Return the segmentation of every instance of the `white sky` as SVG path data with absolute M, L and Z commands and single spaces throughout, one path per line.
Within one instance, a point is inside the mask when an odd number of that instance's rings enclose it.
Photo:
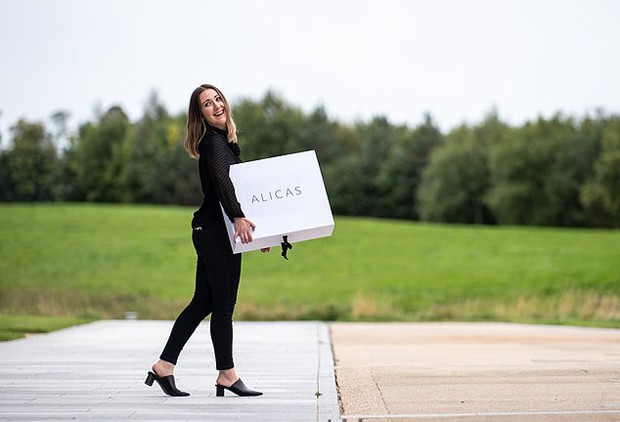
M 309 111 L 321 103 L 331 117 L 350 122 L 384 114 L 394 123 L 420 124 L 424 111 L 429 111 L 445 132 L 463 122 L 478 123 L 493 106 L 505 121 L 514 124 L 559 112 L 580 116 L 599 107 L 610 113 L 620 113 L 620 1 L 612 0 L 296 0 L 0 0 L 0 128 L 6 148 L 10 127 L 21 117 L 49 122 L 50 114 L 61 109 L 71 112 L 73 125 L 92 119 L 95 106 L 121 105 L 133 120 L 139 118 L 150 92 L 155 89 L 171 114 L 185 111 L 191 91 L 200 83 L 214 83 L 232 100 L 247 96 L 258 99 L 271 87 L 290 103 Z

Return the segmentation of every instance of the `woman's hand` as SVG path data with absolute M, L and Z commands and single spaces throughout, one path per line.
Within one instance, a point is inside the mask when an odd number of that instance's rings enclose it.
M 245 244 L 252 242 L 252 233 L 256 226 L 252 221 L 246 218 L 234 218 L 234 229 L 235 229 L 233 238 L 235 239 L 238 237 L 240 238 L 242 243 Z

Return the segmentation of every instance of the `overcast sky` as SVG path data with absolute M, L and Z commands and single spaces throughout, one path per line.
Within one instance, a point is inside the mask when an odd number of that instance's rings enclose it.
M 269 89 L 275 90 L 289 102 L 308 111 L 323 104 L 329 116 L 349 122 L 384 114 L 394 123 L 420 124 L 424 112 L 429 111 L 444 131 L 464 122 L 478 123 L 494 106 L 503 120 L 513 124 L 560 112 L 580 117 L 599 108 L 611 113 L 620 113 L 620 0 L 373 0 L 23 0 L 0 0 L 0 128 L 6 148 L 9 128 L 20 118 L 49 121 L 50 114 L 61 109 L 71 112 L 73 126 L 93 118 L 93 108 L 120 105 L 133 120 L 139 118 L 151 91 L 156 91 L 171 114 L 186 110 L 190 93 L 199 83 L 215 83 L 231 101 L 247 96 L 258 99 Z

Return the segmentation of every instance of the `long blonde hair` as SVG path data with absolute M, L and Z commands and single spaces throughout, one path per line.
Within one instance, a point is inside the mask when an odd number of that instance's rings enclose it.
M 209 84 L 202 84 L 193 91 L 190 98 L 187 121 L 187 129 L 184 141 L 184 147 L 191 157 L 196 159 L 199 158 L 198 145 L 202 137 L 208 128 L 208 124 L 202 114 L 200 101 L 199 97 L 202 92 L 207 89 L 213 89 L 223 100 L 226 110 L 227 117 L 226 124 L 227 137 L 229 142 L 237 143 L 236 129 L 236 125 L 234 121 L 231 107 L 226 98 L 220 90 L 214 86 Z

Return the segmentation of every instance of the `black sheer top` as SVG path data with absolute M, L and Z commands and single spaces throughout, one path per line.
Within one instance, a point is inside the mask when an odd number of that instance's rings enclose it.
M 209 222 L 219 218 L 221 204 L 227 217 L 232 222 L 236 218 L 245 216 L 237 199 L 233 185 L 229 175 L 230 165 L 242 162 L 240 158 L 240 150 L 237 144 L 228 142 L 226 132 L 210 126 L 201 139 L 198 146 L 199 158 L 198 163 L 201 185 L 204 197 L 201 206 L 194 214 L 192 228 L 209 224 Z

